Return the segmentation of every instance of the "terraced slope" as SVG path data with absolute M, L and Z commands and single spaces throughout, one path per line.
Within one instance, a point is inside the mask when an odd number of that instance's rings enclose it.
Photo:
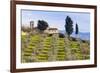
M 72 60 L 76 60 L 89 59 L 89 46 L 85 43 L 81 43 L 82 44 L 80 45 L 80 43 L 79 42 L 73 41 L 69 42 L 71 43 L 66 44 L 65 42 L 65 38 L 60 38 L 56 35 L 50 36 L 45 35 L 47 36 L 41 36 L 41 34 L 36 34 L 38 35 L 22 35 L 22 39 L 21 42 L 22 42 L 21 51 L 22 52 L 21 55 L 21 61 L 22 63 L 31 62 L 42 62 L 55 61 L 59 61 Z M 80 48 L 80 46 L 83 46 L 84 46 L 85 50 L 84 52 L 84 49 Z M 69 50 L 65 49 L 68 48 L 69 48 Z

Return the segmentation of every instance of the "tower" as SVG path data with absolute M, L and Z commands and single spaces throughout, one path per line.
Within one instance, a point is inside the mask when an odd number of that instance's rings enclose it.
M 34 21 L 30 21 L 30 29 L 32 30 L 34 27 Z

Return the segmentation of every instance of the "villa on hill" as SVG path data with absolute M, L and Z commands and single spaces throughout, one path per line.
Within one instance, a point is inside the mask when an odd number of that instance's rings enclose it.
M 44 33 L 51 34 L 58 34 L 59 32 L 57 28 L 52 28 L 48 27 L 44 32 Z M 30 21 L 30 28 L 32 31 L 33 32 L 37 32 L 38 30 L 38 28 L 36 27 L 34 27 L 34 21 Z

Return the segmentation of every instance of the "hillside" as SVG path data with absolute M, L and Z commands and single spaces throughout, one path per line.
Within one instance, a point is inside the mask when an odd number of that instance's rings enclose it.
M 76 41 L 77 40 L 68 40 L 68 38 L 62 38 L 55 34 L 55 35 L 50 36 L 46 34 L 41 34 L 39 33 L 34 35 L 30 34 L 32 35 L 25 35 L 25 32 L 24 35 L 21 35 L 21 39 L 22 37 L 21 41 L 22 45 L 21 46 L 21 53 L 22 51 L 21 57 L 21 61 L 22 63 L 31 62 L 41 62 L 60 61 L 75 60 L 85 60 L 90 58 L 90 57 L 89 53 L 90 55 L 89 48 L 90 48 L 89 46 L 89 42 L 84 41 L 86 42 L 84 42 L 80 40 Z

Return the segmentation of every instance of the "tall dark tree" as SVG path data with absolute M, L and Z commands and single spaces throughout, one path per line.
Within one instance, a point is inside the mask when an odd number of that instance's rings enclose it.
M 75 34 L 77 35 L 79 32 L 78 24 L 76 22 L 76 28 L 75 26 L 76 29 Z
M 68 15 L 65 20 L 65 29 L 68 36 L 69 38 L 70 36 L 73 32 L 73 21 L 72 20 Z
M 68 59 L 68 60 L 72 60 L 72 54 L 71 53 L 70 45 L 71 45 L 69 40 L 70 40 L 70 36 L 73 33 L 73 22 L 72 19 L 68 16 L 66 17 L 66 19 L 65 19 L 65 31 L 66 31 L 67 36 L 65 35 L 66 37 L 65 37 L 65 50 L 67 52 L 65 55 L 66 55 L 66 59 Z M 67 38 L 68 37 L 68 38 Z M 69 40 L 68 40 L 69 39 Z
M 48 23 L 46 21 L 42 20 L 38 20 L 37 28 L 41 31 L 43 32 L 43 31 L 47 29 L 48 25 Z

